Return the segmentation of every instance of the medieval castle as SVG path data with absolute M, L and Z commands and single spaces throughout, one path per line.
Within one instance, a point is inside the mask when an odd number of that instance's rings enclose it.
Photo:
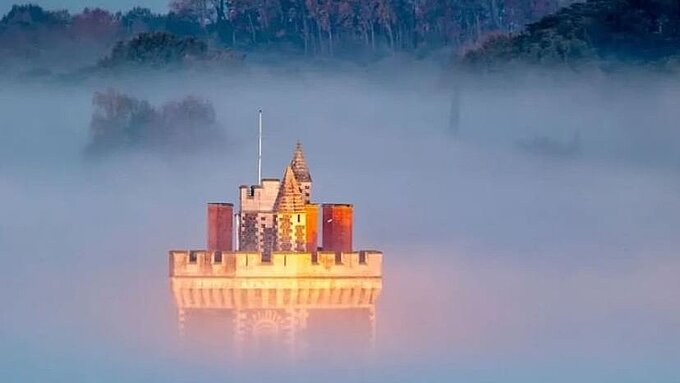
M 291 161 L 284 171 L 283 179 L 261 179 L 259 185 L 239 186 L 240 198 L 239 212 L 235 215 L 233 203 L 209 203 L 207 207 L 207 250 L 170 250 L 171 275 L 238 275 L 248 269 L 247 274 L 302 276 L 336 275 L 349 276 L 381 276 L 382 253 L 375 251 L 354 251 L 352 243 L 353 208 L 351 204 L 319 204 L 312 202 L 312 178 L 301 147 L 298 142 Z M 319 218 L 321 218 L 321 247 L 318 236 Z
M 382 290 L 382 252 L 368 250 L 354 251 L 352 247 L 352 204 L 317 204 L 312 202 L 312 179 L 299 143 L 282 179 L 260 179 L 259 185 L 241 186 L 239 211 L 235 214 L 231 203 L 208 203 L 207 250 L 170 250 L 170 285 L 176 306 L 180 335 L 197 335 L 209 330 L 211 321 L 217 321 L 217 327 L 232 330 L 207 334 L 210 339 L 224 339 L 232 343 L 237 355 L 251 354 L 257 357 L 264 351 L 269 352 L 283 346 L 292 357 L 331 345 L 322 334 L 336 334 L 344 342 L 353 339 L 357 348 L 355 352 L 362 352 L 376 344 L 376 302 Z M 319 218 L 321 218 L 321 247 L 318 238 Z M 258 176 L 262 175 L 259 161 Z
M 382 253 L 378 251 L 354 251 L 352 244 L 352 224 L 353 206 L 349 204 L 317 204 L 312 202 L 312 180 L 301 146 L 298 142 L 291 162 L 286 168 L 282 179 L 261 179 L 258 185 L 240 186 L 240 207 L 236 215 L 232 203 L 209 203 L 207 207 L 207 250 L 170 250 L 170 284 L 177 308 L 180 334 L 200 333 L 208 328 L 205 321 L 218 320 L 220 329 L 230 322 L 231 331 L 222 335 L 230 337 L 236 353 L 258 355 L 260 351 L 282 346 L 293 356 L 310 351 L 312 347 L 332 344 L 317 338 L 343 330 L 343 339 L 355 338 L 360 351 L 376 343 L 376 303 L 382 289 Z M 317 235 L 321 217 L 321 247 Z M 261 176 L 261 162 L 258 162 L 258 176 Z

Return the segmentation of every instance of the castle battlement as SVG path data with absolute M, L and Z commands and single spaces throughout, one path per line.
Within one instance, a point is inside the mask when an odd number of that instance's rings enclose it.
M 249 284 L 256 278 L 317 278 L 338 279 L 359 278 L 378 279 L 382 277 L 382 252 L 370 250 L 355 251 L 352 244 L 353 205 L 334 203 L 316 204 L 311 199 L 312 179 L 301 148 L 298 142 L 291 162 L 286 168 L 282 179 L 259 178 L 259 185 L 240 185 L 239 190 L 239 211 L 235 214 L 233 205 L 228 203 L 208 203 L 207 236 L 207 249 L 171 250 L 169 254 L 169 272 L 171 277 L 180 279 L 225 277 L 230 278 L 250 278 Z M 319 245 L 318 226 L 321 226 L 323 244 Z
M 235 348 L 239 354 L 244 349 L 258 349 L 261 343 L 269 351 L 274 350 L 270 341 L 279 338 L 293 353 L 297 352 L 296 339 L 303 338 L 310 321 L 310 334 L 318 327 L 338 322 L 345 328 L 347 324 L 359 326 L 351 333 L 364 333 L 372 346 L 376 337 L 376 302 L 382 291 L 382 271 L 383 253 L 375 250 L 353 250 L 353 204 L 315 203 L 312 198 L 312 178 L 299 142 L 293 156 L 281 179 L 262 178 L 258 152 L 258 185 L 240 185 L 238 210 L 230 203 L 208 203 L 207 208 L 207 249 L 169 250 L 169 282 L 177 307 L 180 334 L 184 334 L 186 320 L 208 315 L 211 321 L 219 317 L 228 320 L 231 325 Z M 213 310 L 227 311 L 230 315 L 214 315 Z M 219 331 L 209 336 L 221 336 L 223 330 L 221 326 Z M 200 330 L 204 326 L 192 326 Z
M 281 180 L 275 179 L 262 179 L 260 185 L 251 185 L 253 186 L 241 185 L 239 189 L 240 207 L 241 211 L 272 211 L 278 194 Z
M 266 262 L 262 260 L 262 254 L 258 252 L 225 252 L 205 250 L 171 250 L 169 253 L 170 277 L 229 277 L 236 278 L 240 277 L 305 278 L 327 277 L 340 278 L 373 277 L 378 278 L 382 277 L 382 252 L 369 250 L 352 252 L 327 252 L 321 251 L 314 254 L 306 252 L 272 252 L 270 261 Z

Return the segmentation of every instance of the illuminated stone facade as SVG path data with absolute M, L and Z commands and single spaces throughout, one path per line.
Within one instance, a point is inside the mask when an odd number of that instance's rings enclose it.
M 262 339 L 280 339 L 294 355 L 298 347 L 298 337 L 305 333 L 310 322 L 312 328 L 321 326 L 323 335 L 334 333 L 322 328 L 334 321 L 343 324 L 358 322 L 358 329 L 350 331 L 374 344 L 376 318 L 375 305 L 382 288 L 382 253 L 378 251 L 354 251 L 352 247 L 353 206 L 348 204 L 323 204 L 323 247 L 318 249 L 319 205 L 311 202 L 312 179 L 299 143 L 291 162 L 286 168 L 283 179 L 263 179 L 258 186 L 240 186 L 240 210 L 236 218 L 237 251 L 223 251 L 232 244 L 224 238 L 229 219 L 223 214 L 231 213 L 226 203 L 210 205 L 208 211 L 208 250 L 170 250 L 169 255 L 169 271 L 171 286 L 179 316 L 180 329 L 183 333 L 188 319 L 216 311 L 229 315 L 236 350 L 255 349 Z
M 177 308 L 180 334 L 184 335 L 193 318 L 196 323 L 193 328 L 202 327 L 201 314 L 219 311 L 226 313 L 224 327 L 229 329 L 234 353 L 254 355 L 272 346 L 272 339 L 287 351 L 290 357 L 302 356 L 312 346 L 309 333 L 316 327 L 323 333 L 346 331 L 341 336 L 358 338 L 359 351 L 373 348 L 376 340 L 376 303 L 382 289 L 382 253 L 374 251 L 342 253 L 337 258 L 334 252 L 318 252 L 318 262 L 312 261 L 312 253 L 274 252 L 270 262 L 262 262 L 259 253 L 196 251 L 170 251 L 170 275 L 171 287 Z M 263 343 L 263 339 L 268 339 L 269 343 Z
M 306 222 L 305 226 L 306 232 L 306 251 L 311 252 L 316 252 L 318 249 L 318 230 L 319 208 L 319 204 L 309 203 L 305 205 L 306 217 Z
M 260 185 L 250 186 L 242 186 L 239 188 L 240 198 L 239 231 L 237 232 L 238 240 L 238 249 L 244 251 L 258 251 L 268 256 L 274 249 L 276 237 L 274 223 L 274 204 L 278 195 L 280 182 L 278 179 L 263 179 Z
M 377 251 L 364 251 L 339 253 L 319 251 L 314 260 L 311 253 L 299 252 L 273 252 L 270 261 L 263 261 L 259 252 L 225 252 L 202 250 L 170 250 L 170 275 L 177 277 L 292 277 L 300 278 L 323 277 L 361 277 L 380 278 L 382 274 L 382 253 Z
M 305 207 L 304 197 L 291 167 L 287 166 L 274 207 L 275 215 L 276 239 L 276 243 L 275 247 L 277 251 L 306 251 L 307 241 L 306 234 L 307 213 Z M 310 249 L 311 252 L 316 249 Z
M 240 186 L 240 200 L 239 229 L 237 233 L 239 245 L 238 249 L 242 251 L 254 251 L 261 252 L 266 260 L 273 251 L 316 251 L 316 248 L 309 248 L 308 243 L 316 243 L 307 239 L 308 232 L 306 215 L 308 210 L 306 205 L 311 203 L 312 179 L 303 154 L 301 145 L 297 143 L 293 157 L 284 174 L 283 180 L 273 179 L 263 179 L 259 185 L 248 186 L 244 185 Z M 314 222 L 309 224 L 314 228 L 318 225 Z

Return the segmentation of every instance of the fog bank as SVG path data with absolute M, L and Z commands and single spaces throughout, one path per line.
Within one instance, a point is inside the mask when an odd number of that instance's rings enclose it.
M 0 316 L 1 381 L 185 381 L 232 378 L 253 382 L 275 377 L 281 380 L 450 381 L 455 378 L 470 381 L 672 381 L 678 372 L 680 306 L 676 298 L 680 217 L 677 96 L 680 89 L 675 81 L 621 82 L 616 80 L 548 81 L 509 84 L 470 79 L 464 89 L 453 89 L 438 72 L 411 68 L 373 76 L 352 73 L 251 71 L 238 77 L 188 76 L 98 80 L 76 85 L 9 84 L 0 89 L 0 254 L 6 266 L 0 269 L 0 296 L 6 304 Z M 256 361 L 234 362 L 220 347 L 204 349 L 178 344 L 176 314 L 167 280 L 167 249 L 203 247 L 206 201 L 237 202 L 237 185 L 256 181 L 256 109 L 265 110 L 264 176 L 281 177 L 297 139 L 302 142 L 313 179 L 315 201 L 355 203 L 355 247 L 383 249 L 385 268 L 383 293 L 378 304 L 378 345 L 373 359 L 357 361 L 342 352 L 331 362 L 318 355 L 267 369 Z M 111 86 L 155 105 L 190 95 L 210 100 L 226 136 L 222 149 L 206 151 L 199 146 L 175 155 L 130 150 L 95 162 L 84 159 L 94 92 Z M 565 156 L 550 149 L 568 145 L 575 132 L 579 133 L 578 150 Z M 546 147 L 530 152 L 517 142 L 533 142 Z

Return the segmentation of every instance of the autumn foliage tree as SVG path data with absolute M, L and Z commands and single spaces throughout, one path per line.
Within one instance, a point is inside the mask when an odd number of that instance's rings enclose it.
M 27 56 L 43 54 L 54 46 L 75 46 L 88 42 L 88 49 L 107 52 L 118 41 L 130 40 L 140 33 L 166 32 L 179 37 L 192 37 L 216 46 L 227 47 L 244 51 L 261 50 L 321 56 L 360 57 L 364 54 L 378 56 L 399 52 L 428 52 L 444 48 L 454 50 L 478 42 L 489 33 L 515 31 L 525 24 L 557 9 L 561 0 L 170 0 L 168 14 L 158 14 L 144 8 L 134 8 L 126 12 L 113 13 L 97 8 L 87 8 L 75 15 L 65 11 L 48 11 L 34 5 L 14 6 L 0 21 L 0 52 L 7 50 Z
M 249 46 L 254 47 L 285 42 L 308 54 L 332 55 L 345 51 L 355 52 L 357 48 L 373 52 L 413 51 L 419 49 L 462 46 L 467 43 L 476 41 L 490 31 L 507 31 L 558 9 L 558 0 L 256 0 L 214 0 L 206 4 L 213 9 L 206 14 L 214 15 L 211 27 L 223 38 L 223 42 L 235 46 Z M 191 8 L 196 0 L 181 0 Z

